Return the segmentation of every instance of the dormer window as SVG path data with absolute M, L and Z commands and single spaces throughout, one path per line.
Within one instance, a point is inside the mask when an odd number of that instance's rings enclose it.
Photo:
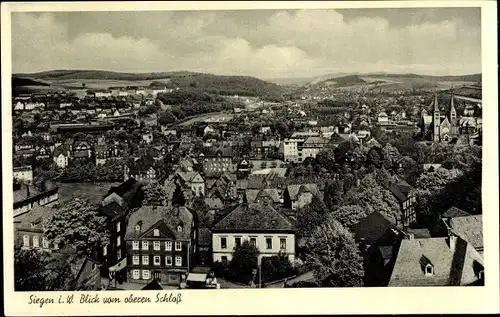
M 182 232 L 183 231 L 183 227 L 180 225 L 178 225 L 177 228 L 177 232 Z
M 142 222 L 140 221 L 136 224 L 135 229 L 136 233 L 137 232 L 141 231 Z
M 425 268 L 425 274 L 426 276 L 430 276 L 434 275 L 434 269 L 432 264 L 427 264 Z

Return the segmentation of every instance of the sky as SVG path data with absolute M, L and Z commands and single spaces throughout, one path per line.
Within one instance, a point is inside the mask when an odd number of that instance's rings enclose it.
M 416 73 L 430 75 L 461 75 L 481 72 L 481 49 L 480 8 L 410 8 L 402 9 L 253 10 L 219 11 L 66 12 L 12 13 L 12 73 L 23 73 L 62 69 L 88 69 L 127 72 L 156 72 L 185 70 L 226 75 L 244 75 L 266 78 L 312 77 L 335 73 L 372 72 Z

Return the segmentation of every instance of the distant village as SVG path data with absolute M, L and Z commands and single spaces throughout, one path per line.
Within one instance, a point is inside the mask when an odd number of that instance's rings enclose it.
M 42 270 L 60 271 L 69 264 L 64 284 L 51 289 L 88 290 L 195 288 L 252 288 L 372 286 L 441 286 L 477 285 L 484 283 L 482 217 L 479 179 L 479 196 L 470 188 L 481 162 L 482 132 L 482 100 L 459 95 L 459 89 L 415 92 L 410 91 L 376 94 L 339 90 L 334 93 L 308 93 L 278 102 L 257 97 L 224 96 L 237 105 L 231 109 L 163 120 L 177 105 L 165 104 L 163 96 L 180 93 L 180 88 L 152 87 L 121 87 L 98 90 L 77 88 L 66 91 L 15 95 L 12 101 L 13 137 L 13 201 L 16 257 L 28 257 L 23 252 L 45 250 L 49 255 Z M 318 230 L 338 230 L 331 236 L 346 235 L 346 246 L 335 244 L 344 258 L 334 263 L 324 262 L 318 254 L 330 251 L 328 239 L 322 240 Z M 30 291 L 29 276 L 23 276 L 15 287 Z M 333 267 L 334 275 L 325 275 L 323 267 Z M 473 85 L 467 89 L 482 89 Z

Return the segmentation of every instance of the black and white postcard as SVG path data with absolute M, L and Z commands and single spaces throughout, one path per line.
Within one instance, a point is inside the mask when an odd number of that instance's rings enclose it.
M 349 2 L 172 2 L 2 3 L 2 132 L 4 277 L 5 315 L 229 314 L 346 313 L 490 313 L 499 311 L 498 176 L 498 125 L 496 3 L 491 1 L 385 1 Z

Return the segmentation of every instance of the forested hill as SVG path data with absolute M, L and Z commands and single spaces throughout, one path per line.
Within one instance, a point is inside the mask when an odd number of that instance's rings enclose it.
M 35 79 L 45 80 L 57 85 L 58 81 L 79 80 L 116 80 L 137 81 L 166 80 L 165 85 L 170 88 L 178 88 L 188 91 L 196 91 L 224 95 L 234 95 L 260 97 L 268 99 L 280 99 L 285 91 L 282 86 L 249 76 L 226 76 L 202 73 L 188 72 L 135 73 L 124 73 L 104 71 L 88 70 L 55 70 L 45 72 L 25 74 L 15 74 L 14 77 L 27 77 Z

